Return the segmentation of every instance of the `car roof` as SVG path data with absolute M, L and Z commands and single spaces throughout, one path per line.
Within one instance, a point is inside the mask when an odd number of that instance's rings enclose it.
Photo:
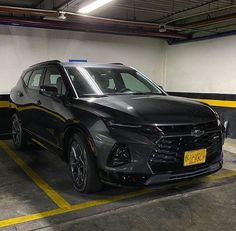
M 104 68 L 115 68 L 115 69 L 119 68 L 126 69 L 130 69 L 130 67 L 128 67 L 121 63 L 113 63 L 103 64 L 99 63 L 81 62 L 82 63 L 76 62 L 62 62 L 58 60 L 51 60 L 47 61 L 35 64 L 29 67 L 32 68 L 36 68 L 42 66 L 53 64 L 62 65 L 60 66 L 69 67 L 76 66 L 83 67 Z

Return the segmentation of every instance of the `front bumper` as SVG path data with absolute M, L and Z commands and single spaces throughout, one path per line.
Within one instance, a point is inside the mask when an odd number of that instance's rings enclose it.
M 221 160 L 218 162 L 216 162 L 212 164 L 199 167 L 196 167 L 196 166 L 191 169 L 185 170 L 184 169 L 177 171 L 171 171 L 159 173 L 160 174 L 150 175 L 132 174 L 113 172 L 103 172 L 103 174 L 102 178 L 104 183 L 121 186 L 121 185 L 132 186 L 142 186 L 140 185 L 149 186 L 164 183 L 172 182 L 182 180 L 190 179 L 195 177 L 213 174 L 221 169 L 223 165 L 223 161 Z
M 151 130 L 150 133 L 130 129 L 116 128 L 110 133 L 105 133 L 97 139 L 96 146 L 98 151 L 97 154 L 100 172 L 100 177 L 104 182 L 117 185 L 149 185 L 178 180 L 186 179 L 202 175 L 210 174 L 215 172 L 222 168 L 222 162 L 223 158 L 222 149 L 223 139 L 221 129 L 217 125 L 215 121 L 210 123 L 191 126 L 169 126 L 160 129 L 165 132 L 160 136 Z M 109 164 L 109 157 L 113 155 L 113 147 L 117 144 L 123 144 L 127 145 L 130 153 L 130 162 L 117 166 L 113 166 Z M 184 160 L 185 152 L 193 150 L 203 149 L 204 147 L 207 151 L 206 163 L 185 167 L 184 166 Z M 191 134 L 192 129 L 204 131 L 204 134 L 197 136 Z
M 175 172 L 157 175 L 152 176 L 143 184 L 146 185 L 150 185 L 157 184 L 165 182 L 175 181 L 187 179 L 195 177 L 204 175 L 208 175 L 216 172 L 222 168 L 222 162 L 220 162 L 204 167 L 195 170 L 189 171 Z

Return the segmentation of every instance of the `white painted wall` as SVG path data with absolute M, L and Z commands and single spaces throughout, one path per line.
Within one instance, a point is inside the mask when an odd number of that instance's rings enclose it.
M 236 36 L 227 37 L 201 41 L 169 46 L 167 48 L 166 53 L 167 57 L 165 67 L 165 81 L 164 85 L 166 90 L 170 91 L 179 92 L 215 93 L 221 93 L 236 94 Z
M 43 61 L 53 59 L 59 59 L 66 62 L 70 59 L 86 59 L 91 62 L 105 63 L 116 62 L 120 62 L 135 67 L 147 75 L 160 84 L 163 84 L 163 69 L 165 48 L 166 44 L 164 40 L 148 38 L 123 36 L 100 34 L 77 32 L 53 30 L 6 26 L 0 26 L 0 93 L 8 93 L 15 84 L 24 69 L 33 64 Z
M 86 59 L 91 62 L 105 63 L 116 62 L 120 62 L 135 67 L 164 87 L 167 91 L 184 92 L 217 93 L 221 93 L 236 94 L 236 36 L 227 37 L 183 44 L 168 46 L 164 40 L 138 37 L 110 35 L 67 31 L 41 29 L 20 27 L 6 26 L 0 25 L 0 93 L 8 93 L 15 84 L 24 69 L 33 64 L 39 62 L 52 59 L 59 59 L 66 62 L 70 59 Z

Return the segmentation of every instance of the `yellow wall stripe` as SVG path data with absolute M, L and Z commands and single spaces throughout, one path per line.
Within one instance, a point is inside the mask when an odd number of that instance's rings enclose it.
M 0 108 L 10 108 L 10 102 L 8 101 L 0 101 Z
M 211 106 L 221 107 L 236 108 L 236 101 L 219 100 L 215 100 L 203 99 L 196 99 L 199 100 L 201 102 L 203 102 L 209 104 Z
M 210 106 L 221 107 L 236 108 L 236 101 L 221 100 L 205 99 L 195 99 L 201 102 L 203 102 L 209 104 Z M 0 101 L 0 108 L 15 108 L 15 106 L 8 101 Z M 65 121 L 65 119 L 59 115 L 56 114 L 48 110 L 42 108 L 42 110 L 40 107 L 40 110 L 45 111 L 50 114 L 51 114 L 56 117 L 63 121 Z M 23 107 L 19 107 L 19 110 L 24 110 L 35 109 L 39 109 L 39 107 L 33 106 L 27 106 Z
M 2 141 L 0 141 L 0 148 L 2 148 L 4 152 L 8 154 L 11 158 L 35 183 L 38 187 L 44 191 L 47 195 L 55 204 L 61 208 L 71 207 L 70 206 L 70 204 L 66 201 L 52 188 L 35 172 L 13 151 L 7 144 Z

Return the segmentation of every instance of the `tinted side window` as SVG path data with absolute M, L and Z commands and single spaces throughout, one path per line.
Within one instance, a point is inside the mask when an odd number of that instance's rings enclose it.
M 78 92 L 80 94 L 84 94 L 85 91 L 86 93 L 87 94 L 93 94 L 94 92 L 87 82 L 82 74 L 74 67 L 67 67 L 66 69 L 70 78 L 71 79 L 74 86 Z
M 32 73 L 32 71 L 27 72 L 23 77 L 23 80 L 26 86 L 28 86 L 29 79 Z
M 110 89 L 114 90 L 116 86 L 115 87 L 115 83 L 114 79 L 109 79 L 109 84 L 108 89 Z
M 43 73 L 43 69 L 38 69 L 34 71 L 33 72 L 29 80 L 28 87 L 32 89 L 39 89 L 40 87 L 40 85 L 42 81 Z
M 66 93 L 66 88 L 64 83 L 63 80 L 62 76 L 58 68 L 56 67 L 48 67 L 46 71 L 46 74 L 44 80 L 43 85 L 48 86 L 52 86 L 57 88 L 58 92 L 58 94 L 63 95 Z

